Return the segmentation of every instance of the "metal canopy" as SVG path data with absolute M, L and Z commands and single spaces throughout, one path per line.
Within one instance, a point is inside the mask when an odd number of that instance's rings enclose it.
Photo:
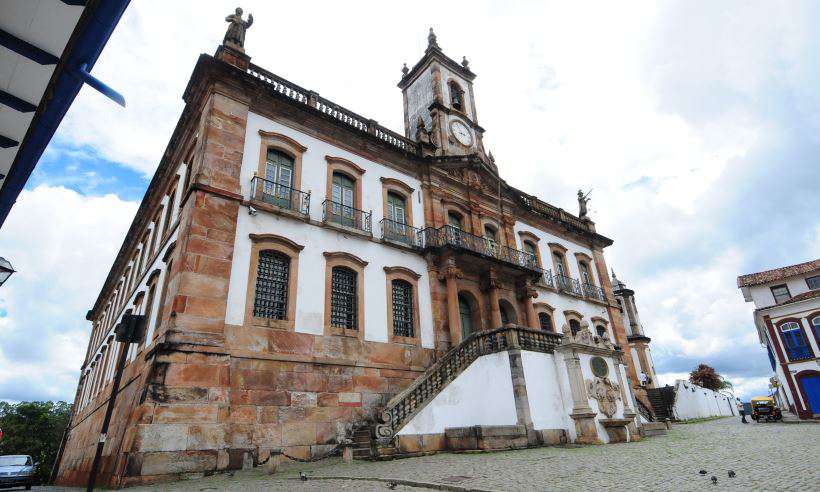
M 4 0 L 0 17 L 0 227 L 9 211 L 83 83 L 88 83 L 121 104 L 123 98 L 89 75 L 90 71 L 130 0 L 79 1 L 32 0 Z

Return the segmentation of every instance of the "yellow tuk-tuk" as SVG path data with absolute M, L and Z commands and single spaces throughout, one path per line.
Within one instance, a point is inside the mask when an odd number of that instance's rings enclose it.
M 752 412 L 751 418 L 758 422 L 764 421 L 769 422 L 782 420 L 782 414 L 780 410 L 776 405 L 774 399 L 770 397 L 764 397 L 753 397 L 750 401 Z

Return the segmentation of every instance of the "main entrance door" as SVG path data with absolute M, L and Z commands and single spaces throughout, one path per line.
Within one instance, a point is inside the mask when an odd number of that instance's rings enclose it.
M 807 375 L 800 378 L 810 412 L 815 416 L 820 415 L 820 375 Z
M 458 297 L 459 314 L 461 326 L 461 336 L 463 340 L 473 332 L 472 319 L 472 310 L 469 301 L 464 296 L 460 295 Z

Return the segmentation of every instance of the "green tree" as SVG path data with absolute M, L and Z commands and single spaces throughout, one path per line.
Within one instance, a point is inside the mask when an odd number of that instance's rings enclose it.
M 724 387 L 724 379 L 709 365 L 701 363 L 690 374 L 689 379 L 692 383 L 711 390 L 718 391 Z
M 0 442 L 0 455 L 17 454 L 31 455 L 38 464 L 36 471 L 37 480 L 41 483 L 47 483 L 50 477 L 51 470 L 58 451 L 64 430 L 69 425 L 71 408 L 65 401 L 57 402 L 23 402 L 12 404 L 5 402 L 0 402 L 0 428 L 3 432 L 3 436 Z

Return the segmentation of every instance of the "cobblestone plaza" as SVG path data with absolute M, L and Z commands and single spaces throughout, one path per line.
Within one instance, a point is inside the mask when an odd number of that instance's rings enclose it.
M 649 438 L 638 443 L 575 447 L 548 447 L 517 451 L 476 454 L 442 454 L 384 462 L 357 461 L 348 465 L 335 458 L 311 464 L 296 464 L 284 467 L 274 476 L 266 476 L 260 468 L 237 473 L 231 476 L 225 474 L 166 485 L 133 489 L 138 490 L 198 491 L 207 490 L 386 490 L 389 484 L 382 480 L 408 481 L 417 484 L 446 485 L 451 490 L 705 490 L 816 490 L 820 479 L 820 426 L 809 424 L 742 424 L 735 417 L 705 422 L 675 425 L 667 436 Z M 304 483 L 297 479 L 300 470 L 311 478 Z M 398 484 L 394 490 L 411 490 L 419 488 Z M 358 480 L 330 479 L 326 477 L 350 477 Z M 728 478 L 728 470 L 735 471 L 736 477 Z M 713 474 L 719 482 L 714 486 L 710 479 Z M 704 477 L 698 473 L 701 469 L 708 471 Z

